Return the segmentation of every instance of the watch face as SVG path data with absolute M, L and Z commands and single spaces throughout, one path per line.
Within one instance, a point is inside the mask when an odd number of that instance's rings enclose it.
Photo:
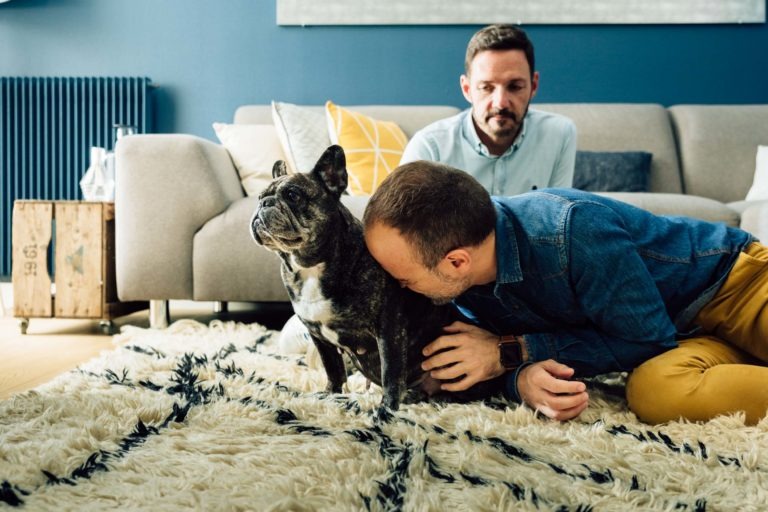
M 522 350 L 519 343 L 513 342 L 508 343 L 500 343 L 501 362 L 504 367 L 508 369 L 515 368 L 522 364 Z

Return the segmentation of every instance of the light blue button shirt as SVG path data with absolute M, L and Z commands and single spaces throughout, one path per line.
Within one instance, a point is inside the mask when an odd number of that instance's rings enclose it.
M 570 119 L 560 115 L 529 109 L 524 119 L 522 130 L 511 147 L 501 156 L 492 155 L 478 137 L 473 123 L 470 109 L 431 124 L 416 133 L 408 143 L 401 160 L 401 164 L 417 160 L 428 160 L 440 162 L 465 171 L 474 176 L 492 195 L 510 196 L 536 189 L 552 187 L 567 188 L 572 186 L 576 148 L 576 127 Z

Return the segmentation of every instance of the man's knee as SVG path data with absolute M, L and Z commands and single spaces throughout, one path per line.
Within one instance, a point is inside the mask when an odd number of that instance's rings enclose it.
M 629 376 L 626 389 L 626 396 L 630 410 L 636 414 L 641 421 L 653 424 L 676 420 L 682 416 L 688 400 L 687 386 L 682 386 L 680 380 L 681 372 L 688 372 L 692 369 L 677 368 L 676 378 L 671 377 L 669 365 L 659 361 L 654 358 L 637 367 Z
M 722 371 L 709 372 L 721 365 L 742 362 L 740 351 L 719 339 L 709 336 L 682 341 L 680 346 L 646 361 L 634 370 L 628 380 L 626 393 L 629 407 L 642 421 L 653 424 L 684 418 L 691 421 L 705 421 L 722 410 L 721 397 L 722 392 L 717 385 Z

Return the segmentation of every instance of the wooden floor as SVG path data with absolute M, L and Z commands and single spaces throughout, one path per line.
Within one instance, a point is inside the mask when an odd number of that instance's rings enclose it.
M 5 289 L 6 316 L 0 316 L 0 400 L 17 393 L 27 390 L 52 379 L 58 375 L 76 367 L 81 363 L 96 356 L 101 352 L 115 349 L 112 337 L 101 333 L 98 321 L 58 319 L 31 319 L 26 336 L 20 333 L 17 319 L 10 316 L 7 283 L 0 283 L 0 287 Z M 229 319 L 244 322 L 258 322 L 272 329 L 280 329 L 290 314 L 288 305 L 230 305 L 231 311 L 222 315 L 212 314 L 213 303 L 171 302 L 171 322 L 183 318 L 191 318 L 206 323 L 215 318 Z M 114 325 L 116 330 L 123 325 L 132 325 L 148 327 L 148 312 L 144 310 L 115 320 Z

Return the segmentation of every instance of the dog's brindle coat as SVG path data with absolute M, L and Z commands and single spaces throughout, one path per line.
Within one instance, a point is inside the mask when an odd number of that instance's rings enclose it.
M 277 161 L 273 168 L 273 182 L 259 195 L 259 204 L 251 219 L 251 233 L 256 242 L 277 253 L 282 260 L 281 274 L 295 311 L 308 330 L 319 352 L 328 377 L 327 391 L 339 393 L 347 377 L 340 350 L 346 352 L 363 375 L 383 388 L 382 406 L 397 409 L 408 388 L 418 387 L 425 375 L 421 367 L 423 347 L 441 335 L 443 327 L 460 318 L 452 305 L 438 306 L 425 297 L 402 287 L 378 265 L 365 247 L 362 225 L 339 200 L 348 183 L 344 152 L 340 146 L 331 146 L 323 153 L 312 172 L 288 175 L 284 161 Z

